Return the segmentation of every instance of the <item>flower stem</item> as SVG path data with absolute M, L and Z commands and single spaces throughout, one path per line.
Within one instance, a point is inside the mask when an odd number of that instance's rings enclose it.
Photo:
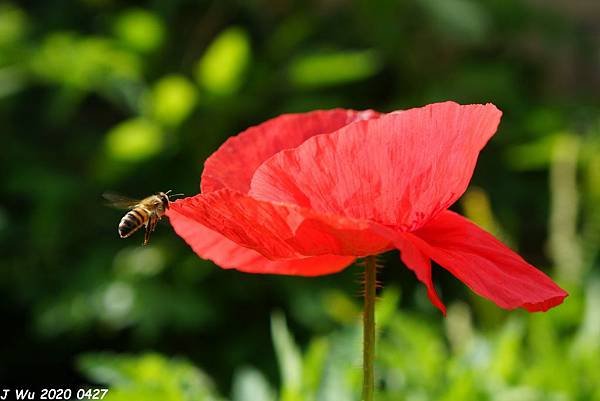
M 376 271 L 377 267 L 376 256 L 369 256 L 365 258 L 364 300 L 363 323 L 363 401 L 374 401 L 374 368 L 375 346 L 375 312 L 376 290 Z

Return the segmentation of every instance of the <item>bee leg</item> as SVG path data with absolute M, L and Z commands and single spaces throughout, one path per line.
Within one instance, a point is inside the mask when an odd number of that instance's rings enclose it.
M 143 246 L 147 245 L 149 242 L 150 236 L 155 229 L 156 225 L 157 225 L 158 219 L 155 215 L 150 216 L 150 217 L 146 226 Z

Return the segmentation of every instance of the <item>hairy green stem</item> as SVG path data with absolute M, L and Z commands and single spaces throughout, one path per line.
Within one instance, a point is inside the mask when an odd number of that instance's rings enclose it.
M 375 312 L 376 290 L 376 276 L 377 264 L 375 256 L 369 256 L 365 258 L 364 293 L 363 330 L 363 401 L 374 401 L 374 368 L 375 346 Z

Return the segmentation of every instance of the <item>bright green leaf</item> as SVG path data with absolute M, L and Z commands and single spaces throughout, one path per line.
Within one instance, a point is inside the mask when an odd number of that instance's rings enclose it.
M 556 143 L 559 138 L 560 134 L 553 134 L 542 137 L 536 141 L 524 144 L 517 145 L 510 148 L 505 152 L 505 158 L 509 166 L 514 170 L 523 171 L 542 169 L 547 168 L 550 163 L 552 153 Z
M 158 48 L 163 42 L 165 34 L 165 30 L 162 21 L 154 14 L 148 11 L 141 9 L 129 9 L 121 14 L 117 19 L 114 26 L 114 32 L 116 36 L 128 46 L 140 52 L 149 52 Z
M 358 81 L 366 79 L 374 75 L 379 71 L 381 64 L 375 52 L 368 50 L 361 51 L 344 51 L 313 54 L 301 57 L 295 60 L 291 65 L 289 69 L 289 75 L 292 82 L 296 85 L 302 87 L 317 87 L 339 85 Z
M 356 317 L 360 315 L 361 310 L 354 301 L 356 301 L 340 290 L 331 289 L 324 294 L 323 301 L 323 306 L 327 314 L 335 321 L 341 323 L 348 323 L 356 321 Z
M 181 123 L 191 112 L 197 101 L 197 92 L 195 87 L 186 77 L 179 75 L 169 75 L 160 79 L 153 88 L 149 97 L 149 106 L 151 116 L 157 121 L 167 126 L 175 126 Z
M 401 294 L 398 288 L 393 286 L 385 288 L 382 297 L 376 304 L 376 312 L 377 324 L 378 330 L 385 329 L 389 323 L 394 317 L 397 312 Z
M 209 46 L 197 65 L 196 72 L 196 78 L 200 85 L 208 91 L 217 95 L 229 95 L 238 91 L 243 81 L 244 75 L 249 63 L 251 53 L 249 37 L 245 31 L 238 27 L 232 27 L 221 33 Z
M 232 401 L 245 401 L 249 400 L 258 401 L 275 401 L 275 397 L 274 392 L 271 388 L 266 378 L 260 372 L 253 368 L 242 368 L 235 373 L 233 381 Z
M 216 393 L 210 379 L 202 372 L 184 360 L 174 359 L 168 359 L 158 354 L 150 353 L 137 356 L 133 355 L 123 355 L 104 353 L 88 354 L 80 358 L 78 362 L 79 369 L 87 376 L 97 382 L 109 385 L 110 389 L 105 400 L 110 401 L 132 400 L 155 401 L 183 401 L 187 400 L 214 401 L 223 400 Z
M 288 329 L 284 316 L 278 313 L 274 313 L 271 319 L 271 332 L 280 370 L 282 383 L 281 397 L 281 401 L 302 401 L 301 394 L 302 370 L 301 354 L 291 334 Z
M 156 155 L 161 151 L 164 145 L 163 133 L 156 125 L 149 121 L 141 118 L 137 118 L 128 120 L 119 124 L 109 131 L 105 139 L 106 148 L 108 155 L 115 159 L 123 161 L 140 161 Z
M 315 400 L 308 395 L 317 394 L 323 379 L 327 355 L 330 350 L 329 342 L 324 338 L 315 338 L 310 344 L 304 356 L 303 365 L 302 369 L 303 373 L 304 401 L 310 401 Z
M 91 36 L 83 37 L 67 32 L 55 32 L 46 37 L 32 59 L 31 66 L 33 72 L 43 79 L 51 82 L 84 90 L 99 89 L 105 87 L 109 82 L 119 80 L 138 80 L 141 68 L 139 58 L 134 54 L 121 49 L 112 41 L 106 38 Z
M 499 377 L 508 382 L 517 376 L 522 363 L 520 356 L 523 352 L 522 347 L 522 343 L 524 332 L 522 322 L 516 319 L 511 319 L 504 326 L 498 337 L 494 352 L 495 354 L 491 361 L 491 372 L 495 377 Z

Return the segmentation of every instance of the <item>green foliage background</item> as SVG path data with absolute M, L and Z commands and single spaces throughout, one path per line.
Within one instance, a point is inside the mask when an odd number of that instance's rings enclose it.
M 588 1 L 464 0 L 207 1 L 125 2 L 114 0 L 51 0 L 40 2 L 0 2 L 0 252 L 0 382 L 4 385 L 110 383 L 112 400 L 355 400 L 360 392 L 358 266 L 332 276 L 313 279 L 254 275 L 222 270 L 196 257 L 165 223 L 158 229 L 149 247 L 141 248 L 139 236 L 121 241 L 115 233 L 120 214 L 103 206 L 100 194 L 108 189 L 137 197 L 168 189 L 195 195 L 204 159 L 229 136 L 281 113 L 336 107 L 389 111 L 450 99 L 465 103 L 493 102 L 505 112 L 498 134 L 483 152 L 470 189 L 455 208 L 490 230 L 560 282 L 572 293 L 564 305 L 545 314 L 508 313 L 477 297 L 441 268 L 434 277 L 451 312 L 446 320 L 428 303 L 423 289 L 392 253 L 385 255 L 384 290 L 379 312 L 381 400 L 600 400 L 600 285 L 598 252 L 600 245 L 600 68 L 599 5 Z

